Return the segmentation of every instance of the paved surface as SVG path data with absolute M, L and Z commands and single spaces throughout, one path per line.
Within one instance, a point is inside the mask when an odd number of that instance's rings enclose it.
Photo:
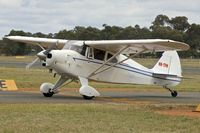
M 1 61 L 0 63 L 0 67 L 9 67 L 22 68 L 26 68 L 26 65 L 31 62 L 23 62 L 17 61 L 19 62 L 7 61 Z M 42 67 L 41 62 L 37 62 L 34 64 L 35 65 L 31 67 L 35 68 L 41 68 Z
M 0 91 L 0 103 L 115 103 L 113 104 L 120 103 L 131 104 L 138 103 L 142 103 L 163 104 L 200 104 L 200 92 L 180 92 L 178 97 L 174 98 L 167 92 L 115 92 L 103 92 L 101 93 L 101 97 L 96 98 L 93 100 L 84 100 L 79 94 L 75 94 L 75 91 L 73 94 L 65 92 L 62 92 L 62 94 L 57 94 L 50 98 L 43 97 L 40 93 L 34 92 L 16 92 Z

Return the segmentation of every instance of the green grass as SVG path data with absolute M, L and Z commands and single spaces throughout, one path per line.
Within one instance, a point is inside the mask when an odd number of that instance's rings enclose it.
M 20 133 L 24 132 L 29 133 L 62 133 L 66 132 L 68 133 L 72 132 L 77 133 L 77 132 L 86 133 L 131 133 L 135 132 L 142 133 L 148 133 L 177 132 L 186 133 L 190 132 L 197 133 L 199 132 L 200 118 L 196 118 L 181 116 L 169 116 L 157 114 L 151 109 L 149 107 L 128 105 L 112 105 L 90 104 L 76 104 L 72 105 L 68 104 L 10 104 L 0 104 L 0 132 L 5 133 Z

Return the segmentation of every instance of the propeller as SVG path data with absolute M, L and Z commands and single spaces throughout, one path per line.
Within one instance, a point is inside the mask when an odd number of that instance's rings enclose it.
M 28 69 L 34 65 L 39 59 L 38 56 L 35 60 L 30 63 L 26 65 L 26 69 Z
M 44 47 L 43 48 L 40 44 L 36 44 L 43 50 L 36 55 L 38 57 L 30 63 L 26 65 L 26 69 L 30 69 L 38 60 L 41 60 L 46 61 L 46 57 L 51 56 L 53 55 L 50 55 L 51 50 L 56 49 L 58 45 L 59 42 L 57 40 L 57 42 L 51 45 L 45 50 Z
M 58 40 L 56 43 L 49 46 L 48 49 L 43 52 L 44 55 L 48 55 L 49 54 L 51 50 L 56 49 L 58 45 Z

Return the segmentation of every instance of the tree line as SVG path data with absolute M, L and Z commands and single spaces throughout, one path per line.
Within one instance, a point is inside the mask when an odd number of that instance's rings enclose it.
M 61 30 L 57 33 L 53 33 L 45 34 L 40 32 L 34 33 L 27 32 L 16 30 L 11 30 L 8 36 L 18 35 L 21 36 L 39 37 L 48 38 L 53 38 L 73 40 L 109 40 L 132 39 L 172 39 L 172 40 L 184 42 L 190 45 L 190 50 L 181 52 L 179 52 L 180 56 L 184 58 L 192 57 L 193 58 L 200 58 L 200 25 L 195 23 L 191 24 L 188 22 L 188 18 L 184 16 L 177 16 L 173 18 L 169 18 L 168 16 L 162 14 L 157 16 L 149 28 L 145 27 L 140 27 L 139 25 L 123 27 L 117 26 L 112 26 L 105 24 L 103 24 L 101 29 L 89 26 L 90 27 L 77 26 L 73 28 L 75 29 L 69 30 L 65 29 Z M 0 43 L 0 50 L 1 54 L 8 55 L 27 55 L 34 51 L 41 51 L 41 49 L 35 45 L 32 46 L 21 43 L 17 43 L 4 39 Z M 149 55 L 155 55 L 154 53 Z

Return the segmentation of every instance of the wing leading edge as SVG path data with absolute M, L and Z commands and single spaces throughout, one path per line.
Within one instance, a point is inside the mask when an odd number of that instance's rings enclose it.
M 128 54 L 137 53 L 144 50 L 147 52 L 155 51 L 156 52 L 166 51 L 171 50 L 182 51 L 187 50 L 190 48 L 188 44 L 181 42 L 171 40 L 159 39 L 143 39 L 141 40 L 112 40 L 92 41 L 77 41 L 79 45 L 79 46 L 84 44 L 92 47 L 97 48 L 115 53 L 116 53 L 125 47 L 127 47 L 128 48 L 121 53 L 123 54 Z M 66 43 L 70 43 L 70 40 L 59 39 L 41 38 L 34 37 L 14 36 L 7 36 L 9 37 L 4 37 L 10 40 L 31 44 L 37 44 L 37 43 L 44 47 L 48 47 L 48 45 L 55 44 L 56 42 L 61 49 Z
M 99 41 L 85 41 L 85 44 L 89 46 L 114 52 L 115 53 L 124 47 L 129 46 L 123 53 L 124 54 L 136 53 L 145 49 L 148 52 L 153 51 L 158 52 L 171 50 L 182 51 L 187 50 L 190 48 L 188 44 L 176 41 L 171 40 L 157 39 L 145 39 L 143 40 L 117 40 Z

